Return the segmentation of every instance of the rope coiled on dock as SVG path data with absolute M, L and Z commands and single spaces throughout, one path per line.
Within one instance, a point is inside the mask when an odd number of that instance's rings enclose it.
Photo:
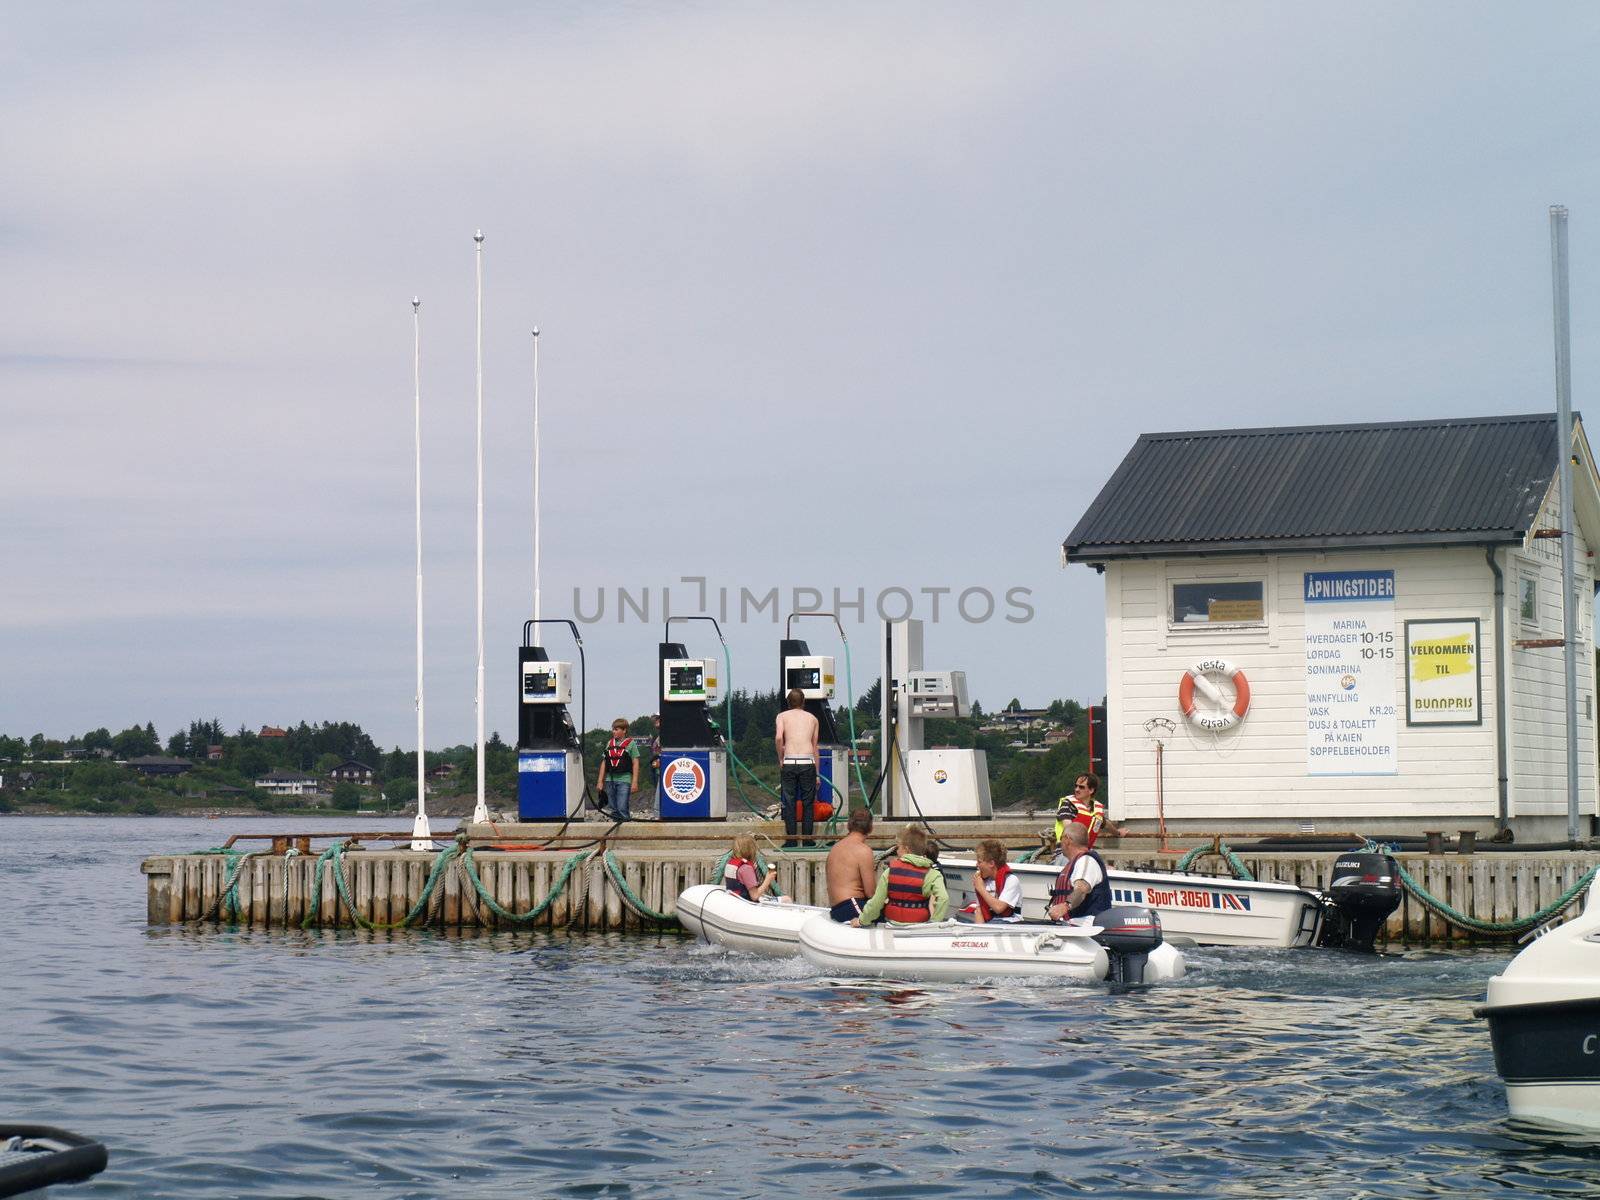
M 236 923 L 241 915 L 238 894 L 238 880 L 246 861 L 252 855 L 230 847 L 214 847 L 209 849 L 192 852 L 197 856 L 222 855 L 228 858 L 228 868 L 224 884 L 216 900 L 207 911 L 193 919 L 197 922 L 210 921 L 218 917 L 226 904 L 231 914 L 232 921 Z
M 574 871 L 594 854 L 594 850 L 579 851 L 567 860 L 546 897 L 524 913 L 516 913 L 503 907 L 492 897 L 483 885 L 477 872 L 472 850 L 469 846 L 462 852 L 461 861 L 477 895 L 492 912 L 501 919 L 517 923 L 529 923 L 541 917 L 562 893 Z
M 602 864 L 607 876 L 616 888 L 624 903 L 641 919 L 666 924 L 677 924 L 677 915 L 656 911 L 642 900 L 627 882 L 620 864 L 613 851 L 607 849 L 602 858 Z

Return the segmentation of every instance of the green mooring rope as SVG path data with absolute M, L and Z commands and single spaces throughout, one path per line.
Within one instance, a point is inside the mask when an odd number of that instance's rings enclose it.
M 1528 916 L 1505 922 L 1486 921 L 1463 913 L 1432 894 L 1408 872 L 1398 859 L 1393 859 L 1402 883 L 1419 901 L 1448 922 L 1469 930 L 1495 936 L 1510 936 L 1544 924 L 1568 907 L 1589 885 L 1600 870 L 1600 865 L 1591 868 L 1559 897 L 1550 904 Z M 1390 854 L 1392 847 L 1368 841 L 1364 849 L 1371 852 Z
M 1196 861 L 1212 853 L 1220 854 L 1233 872 L 1235 877 L 1243 881 L 1255 881 L 1254 875 L 1232 849 L 1225 843 L 1219 841 L 1214 849 L 1209 845 L 1204 845 L 1193 848 L 1182 856 L 1174 868 L 1177 873 L 1187 872 Z
M 216 847 L 191 853 L 196 856 L 220 855 L 228 857 L 228 870 L 225 882 L 215 905 L 196 920 L 208 920 L 219 915 L 226 903 L 231 913 L 233 922 L 237 922 L 240 915 L 240 907 L 237 889 L 239 875 L 249 855 L 242 851 L 229 847 Z
M 337 841 L 318 857 L 312 869 L 310 902 L 301 924 L 301 929 L 310 929 L 316 924 L 320 911 L 324 863 L 332 863 L 337 891 L 359 926 L 373 930 L 389 930 L 407 927 L 426 911 L 437 885 L 449 863 L 461 853 L 460 845 L 449 846 L 437 854 L 420 896 L 410 910 L 399 921 L 383 923 L 373 922 L 361 916 L 352 900 L 343 868 L 344 843 Z M 288 869 L 286 857 L 286 879 Z
M 494 900 L 483 886 L 476 869 L 471 848 L 467 848 L 461 857 L 468 876 L 479 898 L 501 919 L 519 923 L 529 923 L 542 916 L 562 893 L 570 877 L 576 869 L 593 855 L 593 850 L 578 851 L 568 859 L 554 882 L 548 895 L 539 903 L 524 913 L 516 913 L 506 909 Z
M 626 880 L 622 868 L 613 851 L 607 849 L 602 859 L 602 863 L 607 875 L 615 886 L 625 903 L 641 918 L 661 923 L 676 924 L 677 920 L 676 915 L 656 911 L 644 902 L 631 887 Z

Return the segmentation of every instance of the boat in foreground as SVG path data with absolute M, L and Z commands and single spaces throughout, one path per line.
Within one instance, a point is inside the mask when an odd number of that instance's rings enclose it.
M 954 920 L 914 925 L 879 924 L 864 928 L 834 922 L 825 915 L 806 921 L 799 929 L 800 951 L 809 962 L 830 973 L 934 981 L 953 981 L 1012 976 L 1053 976 L 1085 981 L 1109 980 L 1125 983 L 1157 983 L 1182 978 L 1185 968 L 1182 953 L 1162 940 L 1160 920 L 1144 908 L 1116 907 L 1084 924 L 990 922 L 978 924 Z
M 1158 913 L 1166 939 L 1184 944 L 1281 948 L 1334 945 L 1370 950 L 1378 928 L 1400 902 L 1398 874 L 1385 854 L 1361 852 L 1340 855 L 1334 865 L 1327 897 L 1297 885 L 1168 872 L 1154 872 L 1107 868 L 1114 903 L 1148 908 Z M 1017 863 L 1010 868 L 1023 887 L 1023 916 L 1043 920 L 1059 867 L 1048 863 Z M 974 863 L 972 857 L 948 856 L 939 860 L 954 907 L 974 901 L 971 882 Z
M 1488 1020 L 1496 1068 L 1505 1084 L 1510 1115 L 1522 1120 L 1587 1130 L 1600 1130 L 1600 881 L 1599 877 L 1589 886 L 1580 915 L 1550 930 L 1518 954 L 1502 973 L 1489 980 L 1486 1003 L 1473 1011 Z
M 827 908 L 776 900 L 750 901 L 714 883 L 688 887 L 679 896 L 676 909 L 679 922 L 693 935 L 705 941 L 754 954 L 789 956 L 799 953 L 799 929 L 808 920 L 817 916 L 827 917 Z
M 107 1148 L 97 1141 L 53 1127 L 40 1125 L 0 1125 L 0 1197 L 10 1197 L 57 1185 L 82 1182 L 104 1170 L 108 1160 Z

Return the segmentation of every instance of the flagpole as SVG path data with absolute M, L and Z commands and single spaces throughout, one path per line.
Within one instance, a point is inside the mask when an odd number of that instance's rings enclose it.
M 533 614 L 535 621 L 532 634 L 534 646 L 542 645 L 540 620 L 542 616 L 540 560 L 541 544 L 541 510 L 540 497 L 542 481 L 541 474 L 539 373 L 539 331 L 536 326 L 532 331 L 533 347 Z
M 417 809 L 413 829 L 412 851 L 425 851 L 431 848 L 431 830 L 425 807 L 424 669 L 421 444 L 420 395 L 420 299 L 415 297 L 412 302 L 414 326 L 414 383 L 415 525 L 416 675 Z
M 477 605 L 476 668 L 476 801 L 472 821 L 478 824 L 486 824 L 489 819 L 485 796 L 484 629 L 484 538 L 483 515 L 483 389 L 482 356 L 483 310 L 482 294 L 484 234 L 479 230 L 475 233 L 476 289 L 476 467 L 477 481 L 476 504 L 476 601 Z

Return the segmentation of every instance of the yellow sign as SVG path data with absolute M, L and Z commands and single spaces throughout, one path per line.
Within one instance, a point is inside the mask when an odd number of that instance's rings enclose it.
M 1208 604 L 1207 619 L 1211 622 L 1258 622 L 1264 620 L 1264 606 L 1262 600 L 1223 600 L 1211 599 Z
M 1407 725 L 1414 726 L 1480 724 L 1482 720 L 1479 627 L 1478 619 L 1430 619 L 1405 622 L 1407 662 Z

